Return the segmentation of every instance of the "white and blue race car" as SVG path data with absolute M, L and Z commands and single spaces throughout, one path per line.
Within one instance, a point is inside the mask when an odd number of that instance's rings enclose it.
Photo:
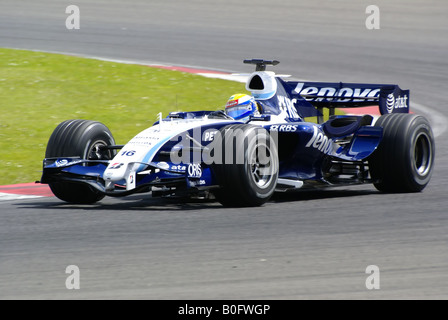
M 275 65 L 279 62 L 254 59 L 243 62 L 256 65 L 256 71 L 249 75 L 245 88 L 252 94 L 244 104 L 235 99 L 222 111 L 173 112 L 138 134 L 125 145 L 117 145 L 109 129 L 100 122 L 83 120 L 69 120 L 62 123 L 55 129 L 49 140 L 43 165 L 41 183 L 48 184 L 56 197 L 69 203 L 92 204 L 107 196 L 118 197 L 147 192 L 155 196 L 182 196 L 208 193 L 214 195 L 219 202 L 226 206 L 259 206 L 268 201 L 274 192 L 311 188 L 370 183 L 383 192 L 420 192 L 429 183 L 433 168 L 435 147 L 433 135 L 429 122 L 421 115 L 409 113 L 409 90 L 401 90 L 398 85 L 288 81 L 266 69 L 266 65 Z M 352 108 L 377 105 L 382 116 L 375 120 L 371 115 L 335 115 L 334 109 Z M 323 108 L 329 108 L 329 120 L 323 121 Z M 315 117 L 315 122 L 303 121 L 307 117 Z

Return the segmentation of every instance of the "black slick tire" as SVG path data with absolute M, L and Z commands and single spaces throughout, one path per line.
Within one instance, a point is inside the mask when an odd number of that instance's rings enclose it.
M 369 160 L 369 166 L 374 185 L 379 191 L 393 193 L 418 192 L 423 190 L 429 182 L 432 174 L 434 164 L 435 152 L 435 144 L 433 134 L 429 123 L 427 119 L 420 115 L 412 114 L 390 114 L 383 115 L 376 121 L 375 126 L 383 128 L 383 137 L 377 149 L 372 155 Z
M 222 163 L 214 163 L 212 167 L 218 181 L 220 188 L 214 191 L 215 196 L 220 203 L 227 207 L 243 207 L 260 206 L 267 202 L 274 193 L 278 178 L 278 151 L 275 143 L 267 131 L 263 128 L 251 125 L 238 124 L 224 127 L 220 130 L 221 136 L 220 146 L 222 153 Z
M 116 144 L 109 129 L 101 123 L 93 121 L 83 120 L 67 120 L 57 126 L 49 140 L 46 151 L 45 158 L 68 157 L 77 157 L 90 160 L 111 159 L 113 155 L 110 150 L 106 154 L 100 151 L 100 147 Z M 77 204 L 92 204 L 99 201 L 105 196 L 90 186 L 85 184 L 62 181 L 60 182 L 52 182 L 49 185 L 54 195 L 65 202 Z

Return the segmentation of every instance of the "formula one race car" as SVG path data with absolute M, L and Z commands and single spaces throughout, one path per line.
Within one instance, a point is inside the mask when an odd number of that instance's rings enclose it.
M 107 196 L 117 197 L 150 191 L 153 196 L 181 196 L 204 193 L 211 194 L 224 206 L 258 206 L 267 202 L 275 191 L 370 183 L 383 192 L 418 192 L 424 189 L 430 180 L 433 168 L 435 144 L 430 124 L 423 116 L 409 113 L 409 90 L 402 90 L 397 85 L 287 81 L 266 70 L 267 65 L 277 65 L 278 61 L 251 59 L 243 62 L 256 65 L 256 71 L 249 76 L 245 87 L 252 95 L 234 95 L 227 104 L 224 111 L 173 112 L 138 134 L 125 145 L 117 145 L 109 129 L 98 121 L 72 120 L 63 122 L 55 129 L 48 142 L 41 183 L 48 184 L 56 197 L 70 203 L 92 204 Z M 334 109 L 352 108 L 377 105 L 382 116 L 376 119 L 369 115 L 336 115 Z M 329 109 L 328 121 L 323 121 L 323 108 Z M 313 122 L 304 121 L 305 117 L 313 117 Z

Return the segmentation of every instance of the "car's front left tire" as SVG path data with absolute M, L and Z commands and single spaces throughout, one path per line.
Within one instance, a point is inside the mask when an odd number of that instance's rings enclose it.
M 249 125 L 238 124 L 228 126 L 220 130 L 221 138 L 222 163 L 216 163 L 212 165 L 216 177 L 220 187 L 214 191 L 215 196 L 220 203 L 228 207 L 237 207 L 260 206 L 267 202 L 273 194 L 277 185 L 279 165 L 278 158 L 278 153 L 276 143 L 265 129 L 260 127 Z

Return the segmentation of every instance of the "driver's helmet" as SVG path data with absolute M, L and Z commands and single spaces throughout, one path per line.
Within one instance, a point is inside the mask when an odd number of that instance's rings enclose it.
M 246 121 L 250 119 L 248 118 L 253 115 L 259 114 L 256 101 L 252 96 L 245 94 L 233 94 L 229 99 L 226 104 L 225 109 L 225 113 L 236 120 Z

